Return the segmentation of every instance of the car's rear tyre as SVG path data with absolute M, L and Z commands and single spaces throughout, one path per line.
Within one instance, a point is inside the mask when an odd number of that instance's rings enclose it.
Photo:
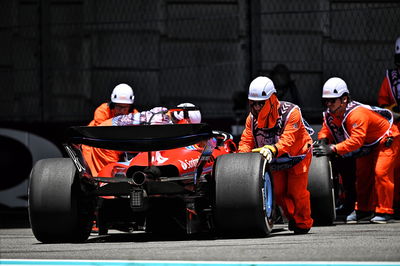
M 82 190 L 81 185 L 77 176 L 75 166 L 70 158 L 52 158 L 40 160 L 36 163 L 31 172 L 30 176 L 28 192 L 28 206 L 30 223 L 34 235 L 36 239 L 44 243 L 65 242 L 82 242 L 88 239 L 90 234 L 94 218 L 95 205 L 93 198 L 86 196 Z
M 319 157 L 313 156 L 312 161 L 310 167 L 308 181 L 308 189 L 310 193 L 311 209 L 311 214 L 314 221 L 314 225 L 327 226 L 332 225 L 336 218 L 335 207 L 335 202 L 333 184 L 333 178 L 331 164 L 329 159 L 327 156 L 323 156 Z
M 233 235 L 249 235 L 266 236 L 272 231 L 273 223 L 274 199 L 273 195 L 272 178 L 264 159 L 259 153 L 238 153 L 219 156 L 215 164 L 214 175 L 216 184 L 214 217 L 217 233 Z

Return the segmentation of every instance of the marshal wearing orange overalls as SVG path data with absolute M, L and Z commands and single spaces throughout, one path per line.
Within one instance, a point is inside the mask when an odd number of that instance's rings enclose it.
M 121 115 L 125 115 L 129 113 L 137 113 L 138 111 L 133 107 L 134 99 L 133 89 L 128 84 L 118 84 L 113 90 L 111 97 L 111 101 L 108 103 L 104 103 L 95 110 L 94 119 L 90 122 L 88 126 L 103 126 L 102 123 L 114 117 Z M 107 163 L 120 161 L 124 153 L 119 151 L 109 150 L 92 147 L 86 145 L 82 145 L 82 154 L 86 163 L 89 167 L 93 176 L 97 176 L 97 174 Z
M 313 224 L 313 219 L 311 218 L 310 195 L 307 189 L 309 167 L 311 162 L 312 156 L 311 150 L 312 140 L 305 127 L 299 107 L 289 102 L 280 102 L 276 96 L 276 91 L 273 83 L 268 77 L 257 77 L 250 84 L 248 97 L 251 111 L 246 121 L 246 125 L 241 137 L 239 145 L 239 152 L 260 152 L 270 164 L 270 168 L 273 176 L 275 200 L 282 209 L 286 217 L 289 221 L 289 230 L 293 230 L 295 234 L 303 234 L 308 233 Z
M 391 110 L 394 116 L 394 122 L 400 130 L 400 37 L 396 39 L 395 47 L 394 62 L 397 67 L 393 69 L 389 69 L 386 71 L 386 75 L 382 83 L 379 91 L 378 100 L 378 106 Z M 395 170 L 395 187 L 393 207 L 397 218 L 400 218 L 400 159 L 398 159 Z
M 314 151 L 317 156 L 325 155 L 356 156 L 356 184 L 357 198 L 356 211 L 346 217 L 347 223 L 353 223 L 370 218 L 370 223 L 385 223 L 389 221 L 393 212 L 394 171 L 395 163 L 400 157 L 400 134 L 397 127 L 393 125 L 393 117 L 390 111 L 385 109 L 362 104 L 351 100 L 347 85 L 342 79 L 335 77 L 330 79 L 324 84 L 322 96 L 327 108 L 324 114 L 324 122 L 321 130 L 318 135 L 318 139 L 329 138 L 331 145 L 321 144 L 315 147 Z

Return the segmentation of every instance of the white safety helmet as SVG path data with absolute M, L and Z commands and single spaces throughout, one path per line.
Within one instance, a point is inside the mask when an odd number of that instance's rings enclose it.
M 201 112 L 198 110 L 192 110 L 187 112 L 189 117 L 190 123 L 201 123 Z M 174 111 L 173 114 L 174 116 L 178 121 L 184 119 L 184 111 Z M 177 106 L 178 107 L 195 107 L 195 105 L 191 103 L 182 103 Z
M 349 91 L 345 82 L 345 81 L 340 78 L 336 77 L 332 77 L 326 81 L 323 87 L 322 98 L 336 98 L 340 97 L 345 93 L 349 93 Z
M 269 99 L 272 94 L 277 92 L 271 79 L 268 78 L 264 76 L 260 76 L 256 78 L 250 83 L 249 90 L 248 99 L 251 100 L 256 101 L 260 101 Z
M 128 85 L 123 83 L 118 85 L 113 89 L 111 96 L 111 102 L 115 103 L 128 104 L 133 104 L 134 102 L 134 96 L 132 88 Z

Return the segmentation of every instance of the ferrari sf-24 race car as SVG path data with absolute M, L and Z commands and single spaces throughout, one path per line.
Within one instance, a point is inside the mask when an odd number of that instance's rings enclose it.
M 267 235 L 272 231 L 274 205 L 271 176 L 268 165 L 259 153 L 235 153 L 235 146 L 230 135 L 219 131 L 214 131 L 206 124 L 168 124 L 166 125 L 144 125 L 117 127 L 73 127 L 69 129 L 69 142 L 65 146 L 70 158 L 51 158 L 38 161 L 32 169 L 29 187 L 29 213 L 32 230 L 38 240 L 45 243 L 58 242 L 81 242 L 88 239 L 97 212 L 99 232 L 104 233 L 111 228 L 123 230 L 140 230 L 153 233 L 182 233 L 193 234 L 203 232 L 214 232 L 220 234 Z M 80 144 L 107 149 L 134 152 L 140 152 L 129 162 L 123 163 L 119 162 L 108 165 L 95 177 L 91 175 L 80 153 Z
M 272 177 L 269 165 L 259 153 L 237 153 L 235 144 L 230 134 L 220 131 L 213 131 L 208 124 L 176 124 L 94 127 L 69 127 L 69 141 L 64 145 L 70 158 L 51 158 L 38 161 L 32 169 L 29 185 L 29 217 L 34 236 L 43 243 L 66 242 L 85 242 L 92 231 L 93 221 L 97 221 L 100 234 L 106 234 L 109 229 L 117 229 L 123 231 L 141 231 L 160 234 L 195 234 L 204 232 L 228 236 L 265 236 L 271 233 L 275 217 Z M 313 216 L 317 224 L 331 224 L 334 218 L 334 203 L 328 165 L 318 159 L 318 169 L 311 170 L 309 189 L 311 193 Z M 93 177 L 82 156 L 81 151 L 82 144 L 98 148 L 132 152 L 138 153 L 130 161 L 112 163 L 104 167 L 97 175 Z

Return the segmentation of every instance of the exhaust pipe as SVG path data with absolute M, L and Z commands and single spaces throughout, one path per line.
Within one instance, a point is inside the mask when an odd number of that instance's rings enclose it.
M 133 173 L 131 178 L 132 180 L 133 185 L 140 186 L 144 184 L 146 180 L 146 179 L 150 178 L 150 175 L 145 173 L 141 171 L 136 171 L 138 172 Z
M 127 177 L 128 177 L 132 180 L 132 184 L 136 186 L 140 186 L 144 184 L 147 180 L 154 180 L 160 176 L 161 172 L 159 168 L 154 166 L 153 166 L 145 168 L 143 171 L 134 171 L 134 168 L 132 168 L 128 169 L 127 173 Z

